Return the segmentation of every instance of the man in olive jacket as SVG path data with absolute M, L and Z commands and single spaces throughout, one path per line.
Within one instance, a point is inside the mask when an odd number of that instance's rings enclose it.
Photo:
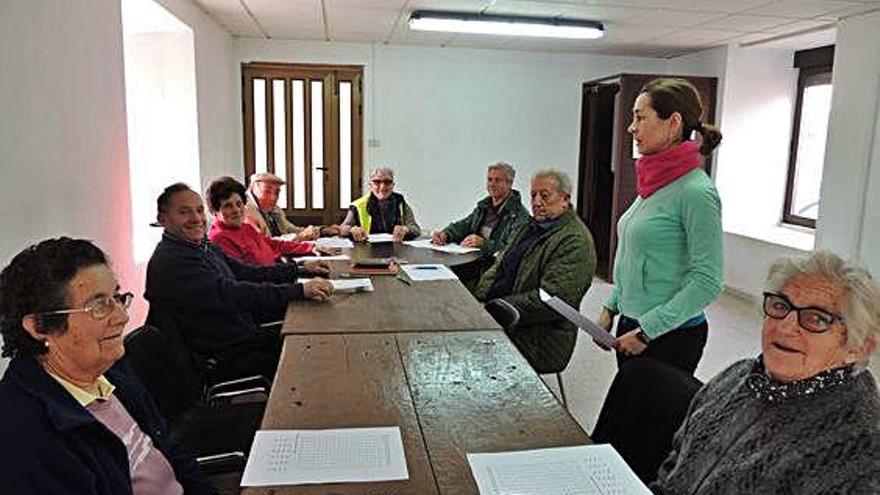
M 538 289 L 542 288 L 551 294 L 559 297 L 574 308 L 579 308 L 582 299 L 591 284 L 595 269 L 596 257 L 592 237 L 587 228 L 571 209 L 571 180 L 563 173 L 551 169 L 536 173 L 531 182 L 531 203 L 533 218 L 516 232 L 509 244 L 493 265 L 481 278 L 474 293 L 481 302 L 501 297 L 521 313 L 517 327 L 507 330 L 509 337 L 537 372 L 543 374 L 560 372 L 565 369 L 571 357 L 577 337 L 577 328 L 540 300 Z
M 521 201 L 520 193 L 512 188 L 516 171 L 507 163 L 499 162 L 488 167 L 486 184 L 488 196 L 478 202 L 474 210 L 467 217 L 451 223 L 441 231 L 432 236 L 432 243 L 441 245 L 451 242 L 456 242 L 466 247 L 477 247 L 486 255 L 490 256 L 504 249 L 512 236 L 522 225 L 528 222 L 529 216 Z

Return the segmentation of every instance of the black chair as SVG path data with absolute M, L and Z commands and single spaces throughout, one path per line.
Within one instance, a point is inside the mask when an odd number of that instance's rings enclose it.
M 489 300 L 484 306 L 487 311 L 506 332 L 510 332 L 514 330 L 520 319 L 520 314 L 517 308 L 505 300 L 500 298 Z M 560 393 L 560 401 L 567 410 L 567 402 L 562 377 L 562 372 L 555 373 Z
M 628 360 L 621 364 L 608 392 L 591 438 L 596 443 L 611 443 L 642 481 L 648 483 L 654 480 L 661 464 L 671 449 L 673 436 L 684 420 L 694 395 L 702 385 L 700 381 L 678 369 L 651 358 L 641 357 Z
M 269 391 L 261 378 L 211 384 L 206 377 L 204 369 L 200 369 L 175 328 L 160 328 L 146 325 L 126 336 L 125 343 L 127 359 L 136 374 L 150 393 L 170 428 L 172 438 L 191 451 L 206 474 L 242 471 L 255 431 L 259 428 Z

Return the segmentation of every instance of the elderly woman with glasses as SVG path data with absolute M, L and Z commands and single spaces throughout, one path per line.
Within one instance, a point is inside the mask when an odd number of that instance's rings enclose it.
M 134 295 L 122 292 L 103 252 L 89 241 L 61 238 L 41 242 L 18 253 L 0 275 L 0 330 L 4 341 L 2 356 L 13 357 L 0 383 L 0 436 L 3 442 L 0 476 L 5 494 L 149 494 L 216 493 L 192 459 L 181 453 L 172 441 L 150 397 L 120 359 L 124 355 L 123 332 L 129 319 L 127 311 Z
M 394 192 L 394 171 L 388 168 L 376 168 L 371 171 L 369 178 L 370 192 L 353 202 L 350 207 L 347 215 L 341 226 L 341 235 L 346 236 L 351 236 L 354 241 L 361 242 L 367 240 L 368 234 L 392 234 L 395 242 L 400 242 L 406 239 L 416 238 L 421 234 L 421 230 L 416 221 L 412 210 L 400 193 Z
M 874 377 L 865 369 L 880 334 L 880 290 L 867 271 L 849 265 L 832 253 L 819 251 L 803 259 L 782 259 L 770 267 L 763 307 L 762 355 L 735 364 L 705 385 L 693 399 L 688 414 L 674 439 L 672 452 L 661 467 L 653 487 L 656 493 L 668 495 L 693 494 L 880 494 L 880 399 Z

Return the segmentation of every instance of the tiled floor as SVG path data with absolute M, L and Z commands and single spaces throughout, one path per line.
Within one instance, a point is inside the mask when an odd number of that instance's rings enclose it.
M 761 317 L 758 307 L 748 301 L 725 293 L 707 311 L 709 322 L 709 339 L 697 372 L 697 378 L 705 381 L 737 360 L 757 355 L 760 351 L 760 335 Z M 613 354 L 598 348 L 585 333 L 581 331 L 570 365 L 563 374 L 563 381 L 570 411 L 588 433 L 592 431 L 608 389 L 616 371 L 616 363 Z M 582 303 L 580 312 L 594 319 L 598 316 L 602 304 L 613 287 L 597 278 Z M 545 376 L 545 380 L 553 391 L 558 391 L 555 376 Z

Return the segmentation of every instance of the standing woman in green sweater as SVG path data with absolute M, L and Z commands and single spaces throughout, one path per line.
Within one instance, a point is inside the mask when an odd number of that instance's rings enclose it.
M 703 108 L 698 92 L 689 82 L 681 79 L 657 79 L 647 84 L 637 98 L 633 110 L 633 121 L 628 129 L 641 156 L 636 162 L 638 197 L 618 222 L 618 243 L 614 268 L 615 287 L 599 318 L 599 325 L 610 332 L 615 317 L 619 315 L 617 330 L 618 364 L 635 356 L 649 356 L 693 374 L 701 357 L 707 338 L 708 324 L 703 310 L 721 293 L 723 279 L 721 204 L 715 186 L 702 167 L 703 161 L 721 141 L 721 134 L 715 126 L 702 123 Z M 691 140 L 696 132 L 702 139 Z

